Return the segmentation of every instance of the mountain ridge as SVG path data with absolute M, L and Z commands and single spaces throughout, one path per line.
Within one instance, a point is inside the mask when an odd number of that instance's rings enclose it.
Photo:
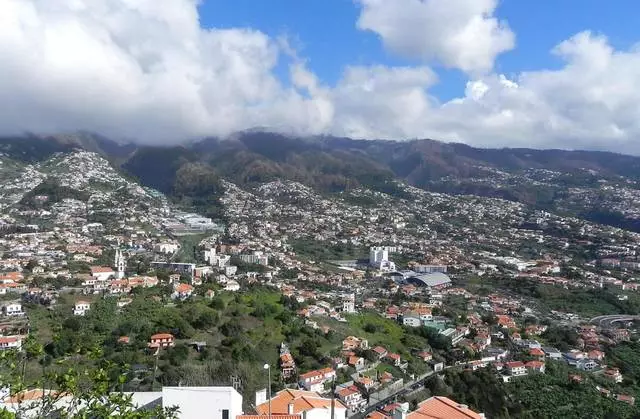
M 324 193 L 334 193 L 361 187 L 402 197 L 402 189 L 397 187 L 397 181 L 431 191 L 452 194 L 465 194 L 499 198 L 524 203 L 535 208 L 579 216 L 602 223 L 619 226 L 640 225 L 636 223 L 629 224 L 627 219 L 640 219 L 640 215 L 626 209 L 634 204 L 628 200 L 614 208 L 610 204 L 616 200 L 614 188 L 640 189 L 640 157 L 601 151 L 542 150 L 518 148 L 484 149 L 458 143 L 446 143 L 429 139 L 404 141 L 376 140 L 361 140 L 329 136 L 301 137 L 254 130 L 239 133 L 227 139 L 210 137 L 176 146 L 153 146 L 118 143 L 103 137 L 87 133 L 74 135 L 39 137 L 31 136 L 0 139 L 0 151 L 28 161 L 78 148 L 99 153 L 117 167 L 143 184 L 208 211 L 206 206 L 214 206 L 221 190 L 220 179 L 226 179 L 241 186 L 250 186 L 281 179 L 299 182 Z M 579 197 L 575 190 L 583 190 L 586 199 Z

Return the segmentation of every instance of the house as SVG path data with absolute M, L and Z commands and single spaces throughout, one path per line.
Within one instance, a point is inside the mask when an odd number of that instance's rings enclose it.
M 619 401 L 627 403 L 631 405 L 634 405 L 635 403 L 635 397 L 634 397 L 630 395 L 619 394 L 616 396 L 616 400 Z
M 509 362 L 505 363 L 506 370 L 509 375 L 514 376 L 519 376 L 526 375 L 527 373 L 526 367 L 524 363 L 520 361 L 511 361 L 513 362 Z
M 581 359 L 577 360 L 575 364 L 574 364 L 577 369 L 585 371 L 591 371 L 598 367 L 598 363 L 596 361 L 589 359 L 584 358 L 586 359 Z
M 444 366 L 445 366 L 444 362 L 440 361 L 432 360 L 428 362 L 434 372 L 439 372 L 444 370 Z
M 365 339 L 361 339 L 353 336 L 349 336 L 343 340 L 343 351 L 352 351 L 356 349 L 368 349 L 368 341 Z
M 377 385 L 376 381 L 371 378 L 366 376 L 362 376 L 356 380 L 356 385 L 363 389 L 363 390 L 367 392 L 371 390 L 377 386 Z
M 2 311 L 5 316 L 10 316 L 14 317 L 22 316 L 25 314 L 20 303 L 16 302 L 11 302 L 6 304 L 2 307 Z
M 91 276 L 95 279 L 101 281 L 106 281 L 110 278 L 116 276 L 116 272 L 110 267 L 98 266 L 91 266 Z
M 149 348 L 156 349 L 161 349 L 171 347 L 175 345 L 175 339 L 173 335 L 168 333 L 159 333 L 151 336 L 148 345 Z
M 543 347 L 542 349 L 545 354 L 546 357 L 555 360 L 561 360 L 562 358 L 562 354 L 558 349 L 551 347 Z
M 529 355 L 538 359 L 539 360 L 544 360 L 545 356 L 545 352 L 540 348 L 533 348 L 529 350 Z
M 603 377 L 607 379 L 616 383 L 620 383 L 623 381 L 623 377 L 618 368 L 607 368 L 603 373 Z
M 388 353 L 385 358 L 388 362 L 395 366 L 400 366 L 401 364 L 401 358 L 399 354 L 393 353 Z
M 287 351 L 280 355 L 280 361 L 281 375 L 285 380 L 291 377 L 295 374 L 296 370 L 296 365 L 294 360 L 291 354 Z
M 340 401 L 341 401 L 345 404 L 347 408 L 354 411 L 359 409 L 361 406 L 366 405 L 367 401 L 363 399 L 362 395 L 354 385 L 338 390 L 337 389 L 336 393 Z
M 600 361 L 604 360 L 605 354 L 605 353 L 599 350 L 592 350 L 588 352 L 588 358 L 593 360 Z
M 497 324 L 503 328 L 512 329 L 517 327 L 515 322 L 510 316 L 506 315 L 497 315 Z
M 411 413 L 407 413 L 409 409 L 408 403 L 401 404 L 393 413 L 393 418 L 412 419 L 423 419 L 427 418 L 432 419 L 484 419 L 485 416 L 470 409 L 465 405 L 458 403 L 453 400 L 446 397 L 438 396 L 434 396 L 418 404 L 417 410 Z
M 300 375 L 300 384 L 306 391 L 323 392 L 324 390 L 324 386 L 325 382 L 335 379 L 336 373 L 334 369 L 330 368 L 323 368 L 325 369 L 316 370 L 305 373 Z
M 181 275 L 179 274 L 174 273 L 169 275 L 168 280 L 169 284 L 171 284 L 176 283 L 180 281 Z
M 126 345 L 130 343 L 130 338 L 127 336 L 120 336 L 117 341 L 118 344 Z
M 403 317 L 402 321 L 404 326 L 413 327 L 420 327 L 422 324 L 422 322 L 419 316 L 419 315 L 411 313 L 412 312 L 407 312 Z
M 256 412 L 263 418 L 269 414 L 269 406 L 271 406 L 271 416 L 286 415 L 283 419 L 293 419 L 290 415 L 299 415 L 309 419 L 344 419 L 347 414 L 347 407 L 341 400 L 334 400 L 334 417 L 331 418 L 331 408 L 332 400 L 329 398 L 323 398 L 318 393 L 300 390 L 284 389 L 271 398 L 270 404 L 267 400 L 261 403 L 256 403 Z M 241 415 L 238 419 L 244 419 Z
M 18 336 L 1 336 L 0 339 L 0 350 L 14 349 L 19 350 L 21 349 L 22 341 L 22 337 Z
M 91 304 L 89 302 L 80 300 L 76 302 L 74 307 L 73 312 L 74 315 L 83 316 L 90 310 L 90 306 Z
M 372 350 L 378 358 L 378 359 L 382 359 L 383 358 L 387 355 L 388 351 L 383 347 L 379 346 L 377 346 L 372 349 Z
M 226 284 L 225 285 L 224 290 L 227 291 L 231 292 L 235 292 L 240 290 L 240 284 L 235 280 L 228 280 Z
M 544 373 L 545 371 L 545 363 L 541 361 L 537 361 L 533 360 L 535 361 L 530 361 L 525 364 L 526 369 L 529 371 Z
M 365 366 L 365 362 L 364 358 L 353 355 L 349 357 L 348 361 L 348 365 L 353 367 L 358 371 L 364 368 Z
M 194 288 L 192 285 L 184 283 L 178 283 L 174 285 L 174 291 L 172 295 L 170 296 L 174 299 L 185 299 L 189 298 L 193 294 Z
M 210 300 L 214 298 L 215 296 L 215 291 L 210 289 L 205 292 L 205 298 L 209 299 Z
M 425 362 L 428 362 L 432 360 L 433 358 L 431 353 L 426 351 L 419 352 L 417 356 Z

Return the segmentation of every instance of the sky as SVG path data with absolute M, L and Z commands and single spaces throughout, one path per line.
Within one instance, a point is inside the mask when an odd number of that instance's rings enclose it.
M 371 139 L 398 139 L 429 138 L 486 147 L 526 147 L 607 150 L 640 155 L 640 35 L 637 31 L 640 2 L 629 0 L 535 0 L 151 0 L 0 0 L 0 135 L 30 132 L 46 134 L 83 130 L 145 143 L 170 144 L 204 136 L 227 136 L 237 131 L 259 127 L 295 135 L 326 134 Z

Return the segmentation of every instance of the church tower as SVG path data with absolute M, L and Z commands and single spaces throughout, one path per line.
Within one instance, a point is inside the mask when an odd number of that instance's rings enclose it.
M 115 266 L 117 270 L 117 279 L 121 279 L 124 278 L 125 274 L 126 266 L 126 260 L 123 254 L 120 249 L 116 249 L 115 258 Z

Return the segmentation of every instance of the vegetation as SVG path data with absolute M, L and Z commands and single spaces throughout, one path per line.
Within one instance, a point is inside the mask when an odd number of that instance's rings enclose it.
M 447 370 L 444 381 L 436 377 L 427 382 L 427 388 L 431 394 L 449 396 L 461 403 L 469 405 L 473 409 L 484 413 L 490 418 L 521 418 L 532 419 L 577 418 L 636 418 L 639 413 L 637 409 L 625 403 L 600 394 L 595 387 L 597 382 L 587 376 L 583 376 L 583 381 L 579 383 L 571 380 L 570 376 L 579 373 L 562 362 L 547 361 L 546 374 L 530 374 L 526 377 L 516 379 L 509 383 L 503 383 L 496 375 L 496 371 L 490 368 L 475 371 Z

